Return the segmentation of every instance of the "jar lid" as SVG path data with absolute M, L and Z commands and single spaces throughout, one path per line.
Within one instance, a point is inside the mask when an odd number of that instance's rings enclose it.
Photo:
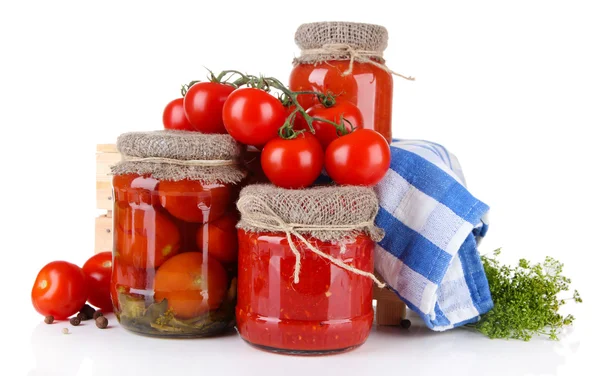
M 313 23 L 306 23 L 299 26 L 295 34 L 295 41 L 298 47 L 303 50 L 318 49 L 328 44 L 336 44 L 347 45 L 354 49 L 379 52 L 381 55 L 387 46 L 388 40 L 388 33 L 386 28 L 382 26 L 373 24 L 348 22 L 315 22 Z
M 242 189 L 237 205 L 242 217 L 238 227 L 251 232 L 262 232 L 267 231 L 276 232 L 299 233 L 313 237 L 323 241 L 332 241 L 353 238 L 360 233 L 367 233 L 373 240 L 378 241 L 383 238 L 383 231 L 374 225 L 374 220 L 379 208 L 377 196 L 372 188 L 355 186 L 321 186 L 297 190 L 280 188 L 272 185 L 259 184 L 248 186 Z
M 199 132 L 164 130 L 159 131 L 139 132 L 131 132 L 120 135 L 117 140 L 117 148 L 120 153 L 129 156 L 141 158 L 153 157 L 174 159 L 179 160 L 234 160 L 239 157 L 241 149 L 239 144 L 228 134 L 203 134 Z
M 110 168 L 113 175 L 135 174 L 142 175 L 149 175 L 160 180 L 178 181 L 184 179 L 201 181 L 205 183 L 240 183 L 246 175 L 237 163 L 241 150 L 240 146 L 230 135 L 216 134 L 204 134 L 197 132 L 162 130 L 158 131 L 125 133 L 118 137 L 117 148 L 122 155 L 123 160 Z

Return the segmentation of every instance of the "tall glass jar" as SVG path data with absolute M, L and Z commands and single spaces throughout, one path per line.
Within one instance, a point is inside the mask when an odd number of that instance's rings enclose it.
M 347 188 L 337 187 L 316 188 L 296 191 L 277 188 L 266 185 L 247 186 L 241 193 L 238 206 L 242 214 L 238 232 L 239 246 L 239 283 L 236 313 L 238 330 L 242 338 L 250 344 L 273 352 L 293 354 L 324 354 L 348 351 L 364 343 L 369 335 L 373 321 L 372 295 L 373 281 L 368 275 L 374 272 L 374 246 L 377 232 L 373 228 L 353 231 L 331 231 L 332 226 L 341 225 L 348 227 L 369 222 L 377 211 L 377 201 L 373 192 L 366 188 L 351 192 Z M 274 223 L 293 223 L 297 226 L 320 227 L 327 230 L 310 231 L 293 235 L 286 230 L 272 231 Z M 340 210 L 345 210 L 344 215 L 339 216 Z
M 127 133 L 120 137 L 117 145 L 125 160 L 113 167 L 114 225 L 113 268 L 111 287 L 111 296 L 117 318 L 122 326 L 134 332 L 155 336 L 182 337 L 199 337 L 220 334 L 235 324 L 234 310 L 237 293 L 237 239 L 235 227 L 239 217 L 235 205 L 244 173 L 233 163 L 237 154 L 237 145 L 225 135 L 204 135 L 188 132 Z M 229 155 L 195 155 L 203 144 L 230 149 Z M 192 164 L 182 161 L 197 161 Z
M 295 91 L 317 91 L 325 93 L 331 93 L 356 105 L 362 113 L 365 128 L 380 132 L 390 143 L 392 139 L 392 113 L 393 79 L 391 73 L 384 67 L 383 52 L 387 46 L 388 34 L 385 28 L 377 25 L 343 22 L 318 22 L 301 25 L 296 32 L 295 41 L 302 51 L 301 56 L 295 59 L 289 82 L 290 90 Z M 315 104 L 315 96 L 306 94 L 298 96 L 301 106 L 306 109 Z

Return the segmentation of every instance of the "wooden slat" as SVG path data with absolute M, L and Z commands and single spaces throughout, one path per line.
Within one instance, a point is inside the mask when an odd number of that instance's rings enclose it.
M 97 148 L 96 151 L 100 153 L 118 153 L 117 149 L 116 144 L 97 144 Z
M 112 218 L 106 215 L 102 215 L 97 217 L 95 221 L 95 253 L 107 251 L 112 251 L 113 243 L 113 236 L 112 232 L 113 220 Z
M 98 209 L 110 211 L 113 210 L 113 196 L 112 185 L 110 181 L 96 181 L 96 208 Z
M 375 284 L 373 287 L 373 299 L 377 301 L 375 316 L 376 314 L 376 324 L 384 326 L 395 326 L 400 325 L 401 320 L 406 317 L 406 305 L 394 292 L 386 288 L 378 288 Z M 381 280 L 383 279 L 377 272 L 376 274 L 377 278 Z

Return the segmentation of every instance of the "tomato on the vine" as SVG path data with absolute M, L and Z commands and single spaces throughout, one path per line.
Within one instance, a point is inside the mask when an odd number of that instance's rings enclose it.
M 364 125 L 362 113 L 357 106 L 348 101 L 336 99 L 336 103 L 332 106 L 328 107 L 323 104 L 318 104 L 311 107 L 306 111 L 308 115 L 314 118 L 318 118 L 328 120 L 335 123 L 340 124 L 343 116 L 343 125 L 348 133 L 354 129 L 361 129 Z M 316 120 L 311 123 L 315 131 L 315 135 L 325 150 L 332 141 L 338 138 L 337 128 L 334 125 L 326 122 Z M 303 120 L 300 124 L 302 129 L 309 130 L 308 124 Z
M 200 82 L 191 86 L 187 91 L 184 98 L 184 104 L 185 114 L 188 120 L 194 129 L 203 133 L 215 134 L 213 133 L 223 134 L 227 133 L 223 123 L 222 112 L 224 104 L 231 93 L 235 90 L 234 86 L 222 83 L 214 82 Z
M 174 130 L 194 131 L 195 130 L 190 123 L 187 118 L 185 114 L 184 107 L 184 98 L 178 98 L 168 103 L 163 112 L 163 124 L 165 129 Z
M 93 256 L 86 261 L 82 268 L 87 280 L 89 296 L 88 297 L 88 302 L 106 312 L 111 312 L 113 308 L 110 295 L 110 286 L 112 267 L 112 252 L 101 252 Z
M 372 186 L 378 183 L 385 175 L 389 168 L 391 160 L 391 155 L 390 148 L 385 138 L 377 132 L 369 129 L 359 129 L 349 134 L 341 137 L 333 141 L 328 147 L 325 154 L 325 167 L 328 174 L 335 182 L 341 185 L 351 185 Z
M 274 184 L 280 187 L 292 189 L 304 188 L 310 186 L 318 178 L 323 167 L 324 153 L 322 148 L 319 142 L 315 136 L 307 132 L 299 133 L 295 138 L 287 139 L 275 138 L 268 142 L 262 151 L 261 160 L 261 164 L 267 178 Z
M 279 128 L 284 124 L 287 112 L 283 104 L 276 98 L 264 91 L 256 88 L 242 88 L 234 91 L 227 99 L 224 105 L 222 114 L 225 127 L 228 133 L 236 140 L 244 144 L 258 147 L 262 147 L 270 140 L 277 137 Z
M 37 312 L 45 316 L 51 315 L 60 320 L 65 319 L 79 311 L 88 299 L 88 288 L 85 275 L 82 269 L 77 265 L 64 261 L 54 261 L 44 266 L 40 271 L 37 276 L 32 289 L 31 296 L 33 305 Z

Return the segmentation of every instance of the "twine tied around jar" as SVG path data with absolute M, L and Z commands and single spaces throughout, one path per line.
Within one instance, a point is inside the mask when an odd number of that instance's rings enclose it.
M 349 66 L 342 74 L 342 76 L 346 76 L 352 73 L 354 62 L 364 63 L 373 65 L 389 73 L 410 81 L 414 81 L 416 79 L 411 76 L 406 76 L 389 69 L 386 65 L 373 60 L 372 57 L 383 62 L 383 52 L 381 51 L 356 49 L 348 44 L 336 43 L 331 43 L 325 44 L 320 48 L 310 49 L 305 49 L 301 50 L 301 58 L 319 57 L 326 55 L 340 56 L 340 55 L 349 57 Z M 315 59 L 316 63 L 321 59 Z
M 294 277 L 294 283 L 298 283 L 301 266 L 301 255 L 292 238 L 292 234 L 303 243 L 311 251 L 321 257 L 328 260 L 339 267 L 355 274 L 369 278 L 375 282 L 379 288 L 387 287 L 385 283 L 381 281 L 372 273 L 367 272 L 348 265 L 336 258 L 323 252 L 310 243 L 301 233 L 320 231 L 355 231 L 374 227 L 374 217 L 367 221 L 357 223 L 340 225 L 310 225 L 298 223 L 287 223 L 260 197 L 253 195 L 242 195 L 238 201 L 238 208 L 246 225 L 269 231 L 285 233 L 291 250 L 295 256 Z M 345 251 L 345 244 L 341 243 L 341 250 Z M 252 207 L 256 209 L 257 205 L 260 210 L 247 210 Z
M 207 167 L 228 166 L 232 166 L 236 164 L 236 160 L 182 160 L 170 158 L 156 157 L 138 157 L 122 154 L 122 161 L 127 162 L 145 162 L 152 163 L 176 165 L 181 166 L 194 166 Z

